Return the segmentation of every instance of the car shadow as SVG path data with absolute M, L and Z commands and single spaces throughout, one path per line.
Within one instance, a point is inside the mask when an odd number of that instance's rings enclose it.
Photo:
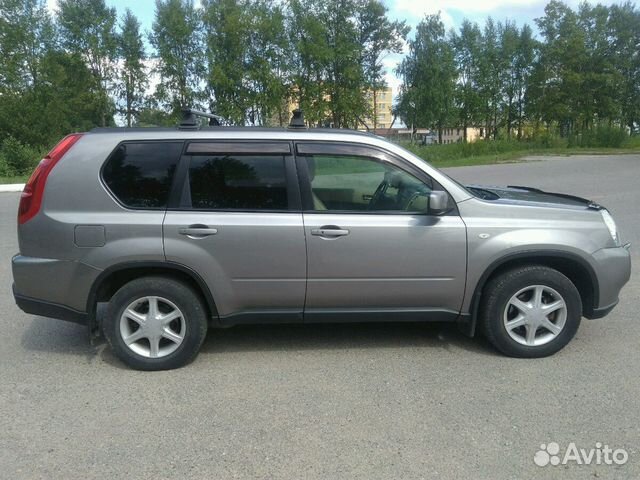
M 447 323 L 403 323 L 301 324 L 272 325 L 244 325 L 221 329 L 210 329 L 201 350 L 203 355 L 233 352 L 369 349 L 394 348 L 437 348 L 451 351 L 461 349 L 477 354 L 493 356 L 497 354 L 483 337 L 470 338 L 461 333 L 455 325 Z M 126 368 L 110 351 L 103 337 L 90 340 L 87 328 L 81 325 L 40 317 L 32 317 L 32 321 L 22 335 L 21 344 L 25 350 L 86 357 L 88 363 L 99 359 L 114 366 Z
M 436 348 L 448 350 L 459 349 L 487 355 L 495 355 L 495 352 L 483 338 L 470 338 L 461 333 L 455 325 L 448 323 L 423 323 L 399 322 L 397 323 L 326 323 L 320 324 L 242 325 L 224 329 L 210 329 L 201 350 L 203 354 L 212 353 L 264 351 L 302 350 L 378 349 L 383 348 Z
M 83 356 L 89 361 L 93 360 L 100 350 L 103 339 L 97 343 L 90 340 L 88 328 L 85 326 L 63 321 L 42 317 L 34 316 L 21 337 L 21 343 L 22 347 L 29 351 L 48 352 L 55 354 L 59 354 Z

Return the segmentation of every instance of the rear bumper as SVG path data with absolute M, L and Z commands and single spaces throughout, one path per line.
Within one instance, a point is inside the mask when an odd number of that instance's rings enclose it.
M 87 312 L 81 312 L 67 306 L 27 297 L 16 293 L 14 283 L 13 288 L 13 293 L 16 304 L 23 311 L 29 314 L 53 318 L 72 322 L 83 325 L 88 325 L 89 321 Z
M 15 297 L 18 304 L 17 298 L 25 299 L 23 303 L 37 302 L 52 305 L 62 306 L 77 312 L 86 312 L 90 289 L 101 271 L 78 261 L 32 257 L 17 255 L 12 258 L 13 288 Z

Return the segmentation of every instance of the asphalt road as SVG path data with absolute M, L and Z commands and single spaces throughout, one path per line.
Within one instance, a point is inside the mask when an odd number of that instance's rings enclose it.
M 405 324 L 239 327 L 210 333 L 198 359 L 189 367 L 170 372 L 142 373 L 125 369 L 104 345 L 90 346 L 84 327 L 21 313 L 11 297 L 10 257 L 17 252 L 15 225 L 18 194 L 0 194 L 0 477 L 10 479 L 170 478 L 227 479 L 413 479 L 640 478 L 640 281 L 634 273 L 616 310 L 604 320 L 584 321 L 574 341 L 558 355 L 540 360 L 513 360 L 495 353 L 484 340 L 466 338 L 449 326 Z M 521 184 L 588 197 L 610 207 L 625 240 L 640 245 L 640 155 L 606 157 L 547 158 L 526 163 L 452 169 L 447 172 L 461 181 L 488 184 Z M 590 449 L 598 442 L 626 450 L 630 458 L 624 466 L 598 465 L 536 466 L 532 459 L 542 443 Z

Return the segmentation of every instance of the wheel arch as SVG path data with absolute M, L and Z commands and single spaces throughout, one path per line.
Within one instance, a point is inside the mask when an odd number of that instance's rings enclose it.
M 91 287 L 88 298 L 86 310 L 89 314 L 90 322 L 89 326 L 92 331 L 97 327 L 96 310 L 98 302 L 108 301 L 118 289 L 131 280 L 145 276 L 154 275 L 166 275 L 183 281 L 191 287 L 201 297 L 205 304 L 209 318 L 215 320 L 218 316 L 218 311 L 212 294 L 203 278 L 194 270 L 184 265 L 174 262 L 150 261 L 135 261 L 122 263 L 111 266 L 106 269 L 96 278 Z
M 531 265 L 540 265 L 549 267 L 559 271 L 569 278 L 576 287 L 580 295 L 582 306 L 582 315 L 587 316 L 591 315 L 598 303 L 599 285 L 596 274 L 592 266 L 579 255 L 564 251 L 548 250 L 529 250 L 506 255 L 492 262 L 485 270 L 475 286 L 471 301 L 470 316 L 467 326 L 464 330 L 472 337 L 475 333 L 480 305 L 484 287 L 491 278 L 503 272 L 520 266 Z

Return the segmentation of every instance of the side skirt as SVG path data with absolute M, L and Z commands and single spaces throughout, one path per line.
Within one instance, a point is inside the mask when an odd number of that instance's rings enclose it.
M 459 312 L 441 309 L 395 309 L 309 309 L 304 312 L 289 310 L 265 310 L 247 311 L 225 316 L 220 316 L 214 324 L 223 327 L 244 324 L 280 324 L 303 323 L 327 323 L 404 322 L 455 322 L 459 320 L 460 316 Z

